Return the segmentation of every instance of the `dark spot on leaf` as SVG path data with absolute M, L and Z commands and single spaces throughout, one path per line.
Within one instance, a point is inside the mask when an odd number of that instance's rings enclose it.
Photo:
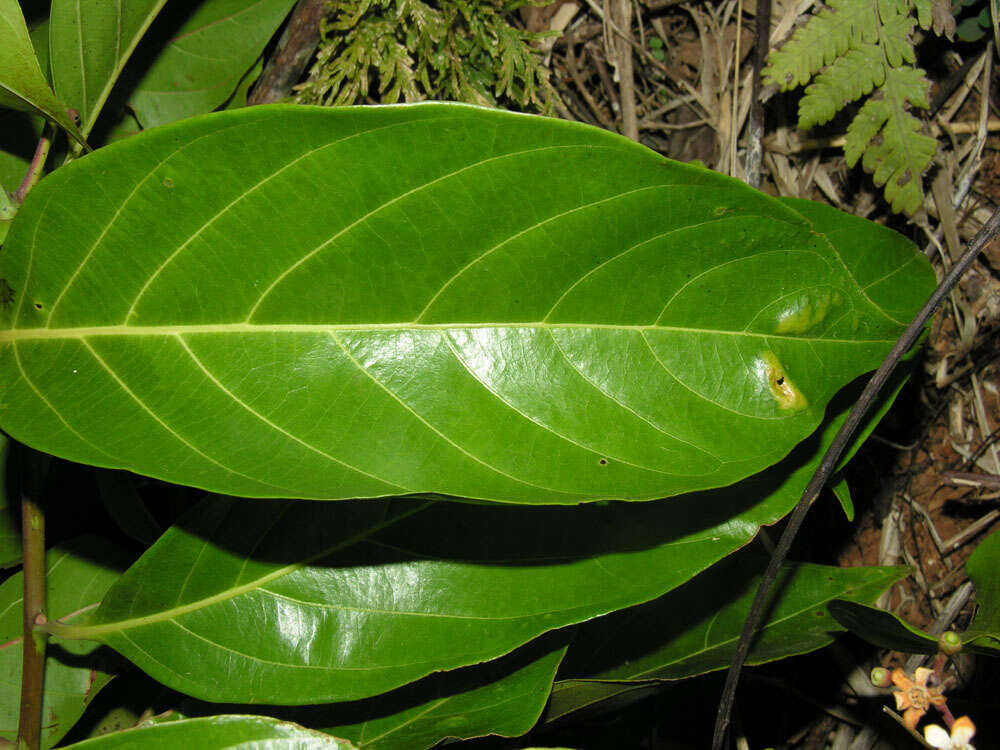
M 0 278 L 0 304 L 5 308 L 13 302 L 15 297 L 15 293 L 13 288 L 9 284 L 5 278 Z
M 817 617 L 821 617 L 820 618 L 825 616 L 825 612 L 822 610 L 818 610 L 813 614 Z
M 608 464 L 608 460 L 606 458 L 603 458 L 599 459 L 599 465 L 603 466 Z
M 172 188 L 174 187 L 174 183 L 172 179 L 168 178 L 164 178 L 163 181 L 163 185 L 167 188 Z
M 34 306 L 37 311 L 38 310 L 42 310 L 44 305 L 40 302 L 35 301 Z
M 827 581 L 832 583 L 834 581 L 834 577 L 828 575 L 826 578 Z
M 912 172 L 908 167 L 901 176 L 897 180 L 897 185 L 901 187 L 907 184 L 912 180 Z
M 790 73 L 787 73 L 785 77 L 786 85 L 792 86 L 791 85 L 795 83 L 794 82 L 794 77 L 793 73 L 789 72 Z

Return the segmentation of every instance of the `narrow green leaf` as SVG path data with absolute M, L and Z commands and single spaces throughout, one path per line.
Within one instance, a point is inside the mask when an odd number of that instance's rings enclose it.
M 57 98 L 50 87 L 36 57 L 22 13 L 17 0 L 0 0 L 0 105 L 29 112 L 37 112 L 61 126 L 74 138 L 83 143 L 85 138 L 67 112 L 67 106 Z
M 43 707 L 42 747 L 52 747 L 75 724 L 91 700 L 109 681 L 120 664 L 114 653 L 96 643 L 53 639 L 47 650 Z M 47 553 L 47 607 L 51 618 L 62 618 L 73 623 L 85 623 L 103 595 L 120 574 L 123 566 L 107 540 L 84 537 Z M 0 727 L 0 741 L 15 742 L 17 735 L 23 641 L 22 636 L 22 598 L 23 574 L 19 572 L 0 585 Z
M 566 650 L 564 634 L 555 633 L 556 638 L 544 637 L 504 657 L 484 664 L 431 676 L 393 692 L 356 703 L 297 710 L 315 721 L 305 722 L 313 726 L 330 726 L 327 732 L 350 740 L 363 750 L 425 750 L 448 738 L 464 739 L 492 735 L 515 737 L 524 734 L 534 726 L 546 703 L 556 670 Z
M 728 667 L 759 581 L 759 572 L 767 563 L 749 551 L 727 558 L 678 589 L 648 604 L 622 611 L 580 627 L 560 673 L 560 682 L 571 680 L 575 689 L 563 686 L 546 716 L 550 721 L 587 705 L 630 692 L 635 681 L 677 680 Z M 781 592 L 748 657 L 748 664 L 761 664 L 818 649 L 832 642 L 834 633 L 845 629 L 827 614 L 827 604 L 835 598 L 872 603 L 889 584 L 907 575 L 904 568 L 842 568 L 800 563 L 785 565 L 775 590 Z M 581 680 L 598 683 L 604 687 L 580 684 Z
M 849 486 L 844 476 L 840 475 L 839 479 L 834 482 L 831 487 L 833 493 L 842 507 L 848 522 L 853 522 L 855 513 L 855 510 Z
M 203 718 L 179 720 L 121 731 L 69 745 L 74 750 L 129 750 L 138 747 L 148 750 L 174 750 L 185 747 L 201 750 L 251 749 L 258 750 L 355 750 L 349 742 L 290 723 L 259 716 L 223 715 Z
M 731 530 L 726 518 L 743 505 L 737 497 L 705 509 L 705 498 L 623 506 L 566 508 L 513 508 L 408 500 L 332 503 L 209 499 L 161 537 L 107 595 L 91 627 L 72 630 L 71 636 L 99 639 L 116 649 L 164 684 L 201 699 L 229 702 L 299 704 L 352 700 L 382 693 L 436 671 L 472 664 L 499 656 L 545 632 L 649 599 L 678 584 L 748 540 L 747 524 Z
M 85 0 L 53 0 L 49 22 L 49 41 L 54 89 L 61 99 L 80 113 L 81 129 L 84 135 L 89 135 L 122 69 L 150 24 L 167 0 Z
M 189 15 L 164 48 L 158 52 L 152 65 L 142 78 L 130 101 L 143 128 L 149 128 L 211 111 L 228 100 L 294 4 L 294 0 L 204 0 L 191 13 L 190 6 L 177 6 L 176 12 Z
M 715 173 L 669 161 L 619 136 L 578 124 L 457 105 L 428 104 L 379 108 L 257 107 L 212 115 L 137 135 L 57 171 L 28 196 L 0 258 L 0 274 L 18 294 L 15 304 L 0 312 L 0 426 L 26 444 L 65 457 L 237 495 L 331 499 L 427 492 L 504 502 L 566 504 L 605 498 L 647 500 L 731 483 L 774 464 L 817 427 L 834 392 L 878 364 L 935 281 L 926 257 L 892 231 L 816 204 L 789 206 Z

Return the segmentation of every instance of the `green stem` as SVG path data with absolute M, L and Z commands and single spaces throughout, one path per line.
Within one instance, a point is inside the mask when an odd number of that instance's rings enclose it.
M 33 750 L 40 748 L 45 655 L 47 635 L 41 628 L 47 621 L 45 610 L 46 576 L 44 529 L 45 516 L 39 500 L 38 460 L 27 448 L 19 451 L 21 468 L 23 569 L 23 650 L 21 693 L 18 733 L 18 748 Z

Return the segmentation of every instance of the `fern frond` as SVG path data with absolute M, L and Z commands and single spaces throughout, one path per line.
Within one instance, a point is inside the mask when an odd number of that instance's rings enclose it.
M 936 152 L 937 140 L 923 134 L 921 122 L 910 112 L 910 108 L 927 108 L 928 82 L 923 71 L 913 67 L 916 58 L 912 36 L 918 21 L 923 29 L 932 25 L 933 0 L 831 0 L 830 5 L 811 18 L 781 49 L 772 53 L 764 76 L 785 90 L 811 81 L 799 105 L 799 128 L 806 129 L 827 122 L 853 101 L 868 97 L 848 128 L 844 151 L 849 166 L 859 162 L 883 190 L 894 211 L 912 213 L 923 203 L 921 176 Z
M 881 50 L 874 44 L 863 44 L 851 50 L 817 75 L 799 103 L 799 127 L 805 129 L 828 121 L 849 103 L 869 93 L 885 81 L 886 70 Z
M 871 2 L 859 2 L 855 0 L 831 0 L 828 7 L 812 18 L 806 26 L 802 27 L 779 49 L 772 52 L 769 57 L 769 63 L 763 72 L 766 82 L 778 83 L 784 90 L 808 83 L 811 77 L 845 53 L 850 47 L 864 42 L 873 43 L 877 40 L 876 18 Z
M 937 150 L 937 141 L 921 132 L 921 122 L 904 109 L 905 103 L 926 107 L 929 85 L 922 71 L 911 68 L 889 69 L 885 82 L 863 107 L 848 128 L 845 146 L 845 157 L 851 167 L 861 158 L 863 169 L 872 174 L 875 185 L 884 186 L 884 192 L 894 211 L 912 214 L 924 200 L 919 176 Z

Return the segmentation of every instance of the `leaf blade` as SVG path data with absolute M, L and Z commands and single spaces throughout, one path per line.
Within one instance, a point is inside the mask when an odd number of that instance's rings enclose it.
M 142 127 L 149 128 L 211 111 L 226 101 L 236 89 L 242 77 L 252 65 L 294 4 L 294 0 L 209 0 L 200 4 L 186 18 L 156 57 L 139 82 L 130 100 Z
M 881 361 L 913 300 L 894 298 L 892 289 L 930 287 L 933 274 L 913 248 L 878 261 L 886 231 L 857 223 L 840 245 L 813 228 L 816 220 L 719 175 L 673 163 L 612 135 L 573 124 L 440 104 L 339 110 L 271 106 L 218 114 L 135 136 L 54 173 L 33 192 L 14 225 L 0 270 L 19 295 L 0 334 L 3 427 L 28 444 L 78 460 L 238 495 L 326 499 L 427 492 L 507 502 L 572 503 L 602 498 L 649 499 L 730 483 L 776 462 L 819 424 L 825 402 L 848 380 Z M 108 176 L 86 209 L 67 214 L 51 196 L 79 195 L 97 169 Z M 880 300 L 861 287 L 857 271 L 889 265 L 894 276 Z M 327 197 L 328 209 L 317 214 L 301 195 L 304 184 Z M 544 199 L 524 192 L 538 173 L 547 174 Z M 190 398 L 181 402 L 172 383 L 189 382 Z M 345 181 L 345 165 L 370 167 Z M 249 226 L 265 244 L 244 245 Z M 33 260 L 35 244 L 46 248 L 45 259 Z M 151 239 L 136 253 L 136 233 Z
M 82 134 L 89 135 L 118 77 L 147 29 L 165 4 L 166 0 L 144 0 L 124 4 L 99 0 L 82 3 L 65 0 L 55 0 L 50 13 L 49 33 L 54 89 L 61 99 L 80 113 Z
M 63 127 L 70 135 L 81 143 L 85 143 L 85 138 L 67 112 L 66 107 L 53 93 L 41 69 L 33 47 L 17 0 L 0 0 L 0 74 L 0 105 L 29 112 L 35 112 L 42 115 Z

